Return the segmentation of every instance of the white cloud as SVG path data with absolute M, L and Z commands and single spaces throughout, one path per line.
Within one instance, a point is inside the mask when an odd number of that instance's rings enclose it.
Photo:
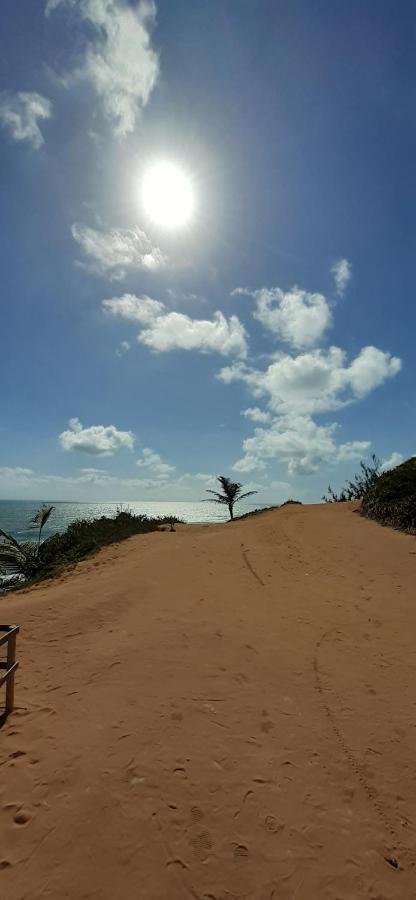
M 91 266 L 92 270 L 101 275 L 109 273 L 111 278 L 119 279 L 124 277 L 126 268 L 152 270 L 158 269 L 166 264 L 167 259 L 158 247 L 153 247 L 147 234 L 142 229 L 112 229 L 107 232 L 74 223 L 71 229 L 73 238 L 81 247 L 86 256 L 90 257 L 93 261 Z
M 116 136 L 123 137 L 134 130 L 142 108 L 146 106 L 159 74 L 158 56 L 151 44 L 151 33 L 155 19 L 156 7 L 152 0 L 144 0 L 134 7 L 119 0 L 48 0 L 46 11 L 47 16 L 62 3 L 70 6 L 91 27 L 83 61 L 72 76 L 88 80 L 99 99 L 104 116 L 111 124 Z
M 360 458 L 369 448 L 371 442 L 363 441 L 337 445 L 334 439 L 334 435 L 338 427 L 336 423 L 324 426 L 316 424 L 309 415 L 286 416 L 279 417 L 268 429 L 262 428 L 255 429 L 254 436 L 246 439 L 243 443 L 244 457 L 232 467 L 238 471 L 250 471 L 262 464 L 265 460 L 283 463 L 287 465 L 289 475 L 307 475 L 318 471 L 322 462 L 336 462 Z
M 389 458 L 385 459 L 382 463 L 380 467 L 380 471 L 383 472 L 389 471 L 402 463 L 404 458 L 402 454 L 396 451 L 394 451 Z
M 258 406 L 253 408 L 248 408 L 242 411 L 241 410 L 241 415 L 255 422 L 266 423 L 270 421 L 271 417 L 270 413 L 266 411 L 262 411 Z
M 264 462 L 258 457 L 254 455 L 247 454 L 235 463 L 232 467 L 232 469 L 238 472 L 244 472 L 242 473 L 251 472 L 257 470 L 264 470 L 266 466 Z
M 202 352 L 217 352 L 224 355 L 234 354 L 244 358 L 247 353 L 246 333 L 244 327 L 236 316 L 231 316 L 228 321 L 221 312 L 214 313 L 212 320 L 194 319 L 185 314 L 176 312 L 167 312 L 164 304 L 145 295 L 140 297 L 130 294 L 102 301 L 104 309 L 107 313 L 138 323 L 145 327 L 138 333 L 138 341 L 158 352 L 165 352 L 175 350 L 198 350 Z
M 129 352 L 131 348 L 131 344 L 127 341 L 123 340 L 116 349 L 116 355 L 120 357 L 124 356 L 127 352 Z
M 0 478 L 12 478 L 23 479 L 25 480 L 29 478 L 33 475 L 33 470 L 28 468 L 20 467 L 10 467 L 4 466 L 0 468 Z
M 318 293 L 310 293 L 295 286 L 286 293 L 279 288 L 265 288 L 252 292 L 256 302 L 256 310 L 253 314 L 256 319 L 262 323 L 264 327 L 295 348 L 310 348 L 320 341 L 332 323 L 332 318 L 329 306 L 324 296 Z
M 221 312 L 215 312 L 212 320 L 192 319 L 184 314 L 173 312 L 157 317 L 152 324 L 138 335 L 138 341 L 158 352 L 164 352 L 174 350 L 199 350 L 206 353 L 211 352 L 217 352 L 224 355 L 233 355 L 245 357 L 247 353 L 247 346 L 246 335 L 244 327 L 236 316 L 231 316 L 228 321 Z
M 155 478 L 163 480 L 168 478 L 175 469 L 175 466 L 165 463 L 162 459 L 160 455 L 150 448 L 144 448 L 142 452 L 142 456 L 137 460 L 136 465 L 149 470 Z
M 52 102 L 36 92 L 20 92 L 16 94 L 5 92 L 0 95 L 0 123 L 8 129 L 15 141 L 28 140 L 36 150 L 45 142 L 38 122 L 49 119 L 52 115 Z
M 352 268 L 350 263 L 346 258 L 341 258 L 336 260 L 331 269 L 331 272 L 334 278 L 336 294 L 341 297 L 344 295 L 348 284 L 352 276 Z
M 347 372 L 346 378 L 355 396 L 359 398 L 365 396 L 369 393 L 376 387 L 382 384 L 386 379 L 398 374 L 401 368 L 401 360 L 372 346 L 367 346 L 361 350 L 357 357 L 353 360 Z
M 103 307 L 106 312 L 114 316 L 118 316 L 129 321 L 137 322 L 144 326 L 151 325 L 158 316 L 162 315 L 165 309 L 164 304 L 145 295 L 139 297 L 132 294 L 124 294 L 123 296 L 105 300 L 103 302 Z
M 130 450 L 133 450 L 135 438 L 131 432 L 120 431 L 113 425 L 108 426 L 98 425 L 84 428 L 78 418 L 74 418 L 69 421 L 67 430 L 63 431 L 59 436 L 58 440 L 62 448 L 67 451 L 77 451 L 96 455 L 109 456 L 119 449 L 125 447 Z
M 270 409 L 275 413 L 321 413 L 337 409 L 365 396 L 388 379 L 396 375 L 401 370 L 401 360 L 374 347 L 369 346 L 362 349 L 358 355 L 348 364 L 346 352 L 334 346 L 326 350 L 316 350 L 293 357 L 287 354 L 282 354 L 263 371 L 250 368 L 241 363 L 236 363 L 221 370 L 218 376 L 225 383 L 239 380 L 246 383 L 251 393 L 257 397 L 266 396 Z

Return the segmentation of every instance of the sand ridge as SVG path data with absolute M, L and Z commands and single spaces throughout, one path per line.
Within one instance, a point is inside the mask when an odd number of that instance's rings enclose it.
M 357 517 L 351 504 L 287 507 L 228 526 L 181 527 L 175 532 L 139 536 L 105 550 L 52 583 L 0 599 L 0 619 L 21 624 L 18 646 L 21 662 L 16 689 L 17 709 L 0 733 L 0 896 L 13 900 L 112 898 L 158 900 L 362 900 L 409 900 L 416 896 L 416 772 L 415 540 Z

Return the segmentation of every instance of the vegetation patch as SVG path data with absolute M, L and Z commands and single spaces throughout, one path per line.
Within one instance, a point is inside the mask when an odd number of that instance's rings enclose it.
M 411 534 L 416 534 L 416 457 L 412 457 L 392 470 L 379 475 L 363 497 L 360 511 L 362 515 Z
M 103 547 L 138 534 L 144 534 L 158 530 L 163 525 L 169 525 L 173 531 L 173 525 L 182 521 L 173 516 L 152 518 L 142 515 L 135 515 L 131 512 L 122 510 L 113 518 L 104 516 L 94 520 L 79 520 L 71 523 L 65 532 L 53 535 L 42 543 L 26 542 L 20 543 L 0 529 L 0 535 L 3 539 L 0 543 L 0 571 L 11 576 L 25 576 L 25 584 L 53 576 L 64 568 L 75 563 L 96 552 Z

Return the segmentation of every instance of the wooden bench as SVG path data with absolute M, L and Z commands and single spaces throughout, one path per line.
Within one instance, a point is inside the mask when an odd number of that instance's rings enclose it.
M 0 625 L 0 649 L 3 645 L 7 645 L 7 655 L 6 660 L 0 660 L 0 689 L 5 683 L 6 687 L 6 695 L 4 711 L 0 715 L 0 725 L 3 724 L 9 713 L 13 712 L 14 704 L 15 674 L 19 664 L 16 658 L 16 641 L 19 630 L 19 626 L 13 625 Z

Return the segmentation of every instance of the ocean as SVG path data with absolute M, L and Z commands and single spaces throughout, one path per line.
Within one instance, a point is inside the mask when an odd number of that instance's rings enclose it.
M 209 502 L 127 501 L 122 503 L 123 509 L 128 509 L 137 514 L 142 514 L 154 517 L 174 515 L 188 523 L 212 524 L 226 521 L 228 516 L 221 506 Z M 55 533 L 64 531 L 71 522 L 80 519 L 94 519 L 103 516 L 115 516 L 120 505 L 116 502 L 53 502 L 54 509 L 42 532 L 43 539 Z M 30 522 L 41 505 L 40 501 L 10 501 L 0 500 L 0 528 L 9 533 L 19 541 L 36 539 L 36 528 L 31 527 Z M 241 514 L 262 505 L 260 504 L 246 504 L 242 502 Z

